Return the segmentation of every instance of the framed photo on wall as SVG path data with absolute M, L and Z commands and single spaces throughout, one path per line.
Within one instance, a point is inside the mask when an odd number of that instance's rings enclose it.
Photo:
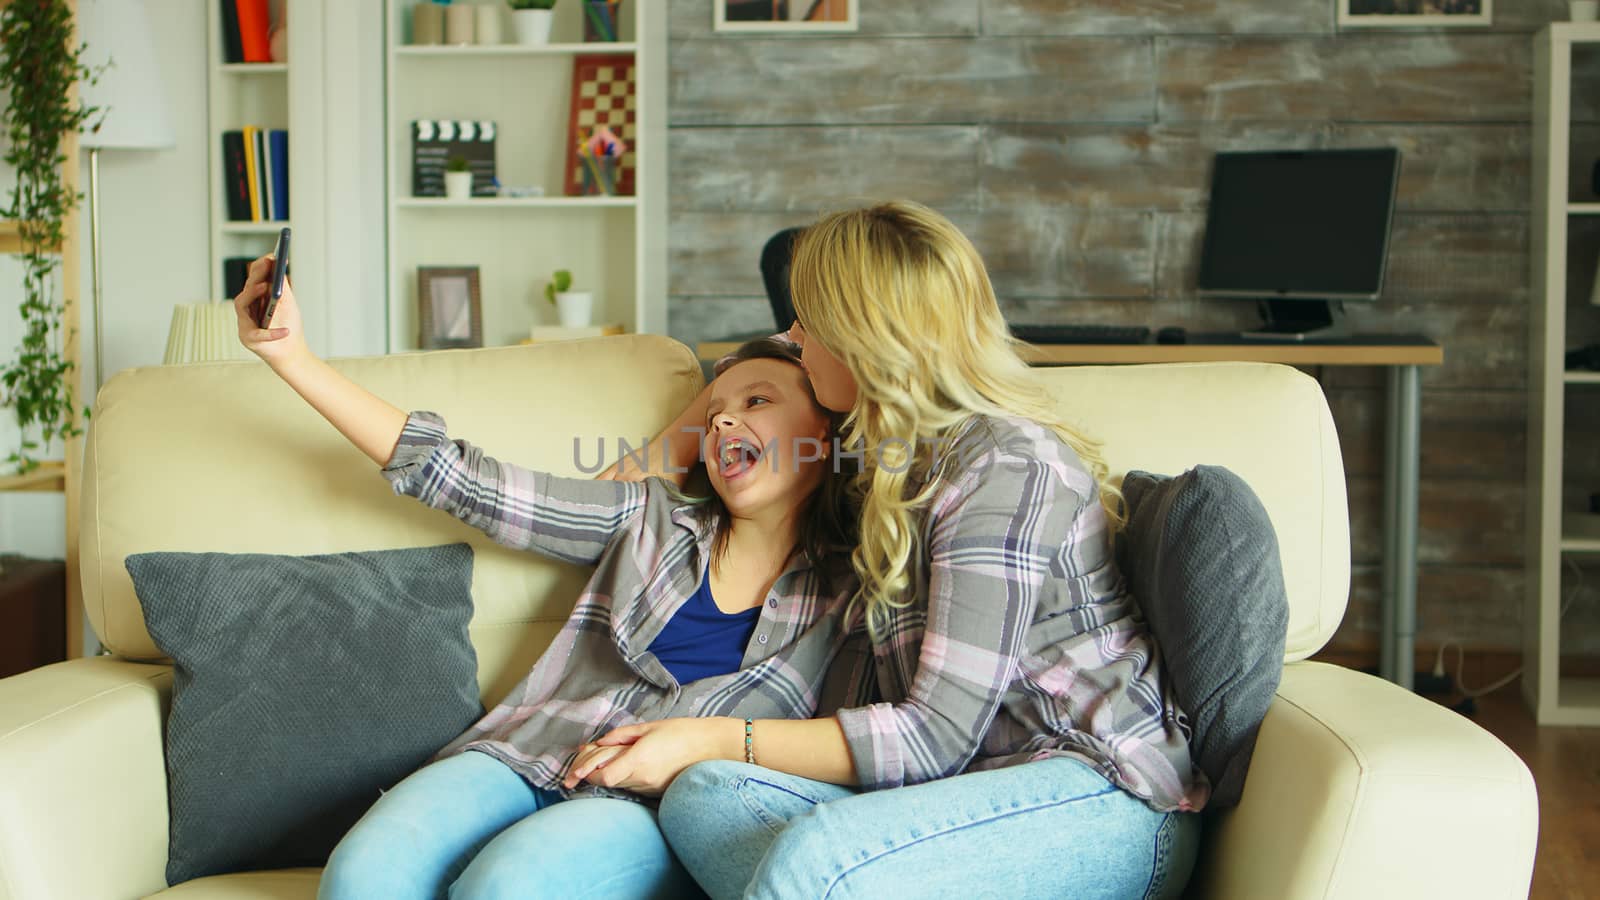
M 857 0 L 714 0 L 714 31 L 789 32 L 857 31 L 858 27 Z
M 417 271 L 417 290 L 419 333 L 419 345 L 422 349 L 475 348 L 483 346 L 479 268 L 475 267 L 419 267 Z
M 1337 22 L 1340 27 L 1396 27 L 1487 26 L 1492 24 L 1492 0 L 1335 0 L 1338 9 Z

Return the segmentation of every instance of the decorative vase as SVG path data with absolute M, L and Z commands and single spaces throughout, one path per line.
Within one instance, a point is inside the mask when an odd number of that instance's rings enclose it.
M 287 4 L 281 10 L 278 24 L 271 32 L 269 39 L 269 54 L 272 61 L 278 63 L 288 63 Z
M 432 2 L 420 2 L 412 8 L 412 45 L 436 45 L 443 42 L 444 30 L 444 7 Z
M 465 45 L 474 43 L 475 6 L 469 4 L 453 3 L 445 8 L 445 43 L 451 45 Z
M 482 45 L 497 45 L 503 43 L 502 13 L 503 7 L 497 3 L 476 6 L 476 41 Z
M 446 194 L 448 199 L 457 201 L 470 199 L 472 195 L 472 187 L 473 175 L 470 171 L 460 172 L 448 172 L 444 174 Z
M 552 18 L 552 10 L 530 9 L 512 10 L 512 20 L 518 43 L 524 45 L 543 45 L 549 42 Z
M 593 292 L 564 292 L 556 294 L 556 301 L 560 325 L 569 328 L 588 327 L 591 323 L 593 304 Z

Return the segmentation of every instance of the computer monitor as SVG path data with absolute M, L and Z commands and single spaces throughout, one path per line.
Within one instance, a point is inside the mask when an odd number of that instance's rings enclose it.
M 1265 322 L 1244 336 L 1277 339 L 1334 336 L 1342 332 L 1343 301 L 1376 301 L 1383 286 L 1400 161 L 1397 148 L 1227 152 L 1216 154 L 1198 282 L 1199 296 L 1256 299 Z

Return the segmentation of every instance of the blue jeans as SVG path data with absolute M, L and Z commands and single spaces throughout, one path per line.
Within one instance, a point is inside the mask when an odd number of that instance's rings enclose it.
M 566 801 L 557 793 L 533 788 L 505 764 L 483 753 L 467 752 L 427 765 L 384 794 L 336 847 L 324 871 L 318 891 L 319 900 L 473 898 L 681 897 L 698 895 L 698 890 L 666 845 L 651 808 L 621 799 L 587 798 Z
M 1197 814 L 1155 812 L 1080 761 L 1053 758 L 1007 768 L 966 774 L 914 786 L 865 793 L 734 762 L 700 762 L 679 775 L 661 801 L 660 826 L 685 867 L 713 898 L 874 898 L 916 896 L 1039 898 L 1166 898 L 1180 895 L 1194 862 L 1201 825 Z

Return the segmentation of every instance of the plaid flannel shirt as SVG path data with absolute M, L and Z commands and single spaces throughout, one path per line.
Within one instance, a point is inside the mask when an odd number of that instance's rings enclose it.
M 397 492 L 449 512 L 507 547 L 529 550 L 569 562 L 596 567 L 565 625 L 526 677 L 495 708 L 437 755 L 443 757 L 471 749 L 495 756 L 537 787 L 561 791 L 560 781 L 580 746 L 619 726 L 674 717 L 803 718 L 813 715 L 826 671 L 841 642 L 838 618 L 856 583 L 852 575 L 835 576 L 834 591 L 824 593 L 819 576 L 799 553 L 770 588 L 739 671 L 680 685 L 647 648 L 699 585 L 716 529 L 699 521 L 690 506 L 672 497 L 658 478 L 636 483 L 558 477 L 496 461 L 466 442 L 450 440 L 441 417 L 420 411 L 409 417 L 393 456 L 383 472 Z M 617 793 L 585 785 L 575 793 Z
M 876 641 L 839 656 L 825 713 L 837 709 L 862 787 L 872 789 L 919 783 L 966 771 L 998 768 L 1054 756 L 1078 758 L 1157 810 L 1198 810 L 1210 794 L 1206 778 L 1190 759 L 1185 718 L 1176 705 L 1156 647 L 1114 563 L 1108 519 L 1099 501 L 1097 484 L 1072 449 L 1049 430 L 1027 419 L 974 417 L 938 452 L 932 469 L 942 482 L 922 521 L 921 552 L 913 554 L 912 605 L 890 611 Z

